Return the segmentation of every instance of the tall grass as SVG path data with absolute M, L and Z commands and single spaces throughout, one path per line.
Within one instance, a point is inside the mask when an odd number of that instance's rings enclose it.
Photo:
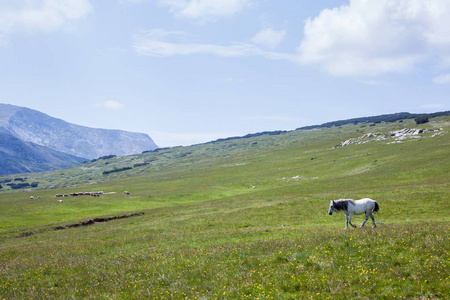
M 161 211 L 131 221 L 123 221 L 63 231 L 45 233 L 3 243 L 0 293 L 5 299 L 76 298 L 122 299 L 141 298 L 164 299 L 243 299 L 356 298 L 384 299 L 401 298 L 435 298 L 444 299 L 449 297 L 449 222 L 426 222 L 419 224 L 394 225 L 381 223 L 376 230 L 369 229 L 347 230 L 333 227 L 274 224 L 259 227 L 244 221 L 249 212 L 242 212 L 232 218 L 232 224 L 223 225 L 223 220 L 201 216 L 199 220 L 193 216 L 164 217 L 167 212 Z

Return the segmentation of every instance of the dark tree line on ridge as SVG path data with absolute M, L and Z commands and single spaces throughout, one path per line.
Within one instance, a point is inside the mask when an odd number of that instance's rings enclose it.
M 345 120 L 335 121 L 326 123 L 319 125 L 307 126 L 296 129 L 299 130 L 307 130 L 319 128 L 329 128 L 335 126 L 340 126 L 349 124 L 370 123 L 375 123 L 375 124 L 383 122 L 395 122 L 408 119 L 415 119 L 417 124 L 422 124 L 427 122 L 428 118 L 432 118 L 442 116 L 450 116 L 450 111 L 443 111 L 445 112 L 440 112 L 428 114 L 413 114 L 406 112 L 367 117 L 356 118 Z

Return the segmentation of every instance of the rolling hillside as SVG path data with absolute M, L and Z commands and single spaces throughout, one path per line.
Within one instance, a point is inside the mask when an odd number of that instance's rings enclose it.
M 282 190 L 294 186 L 308 191 L 324 184 L 338 187 L 333 198 L 348 197 L 348 193 L 340 187 L 341 182 L 352 182 L 352 188 L 372 182 L 371 188 L 378 186 L 383 189 L 391 185 L 401 185 L 404 180 L 409 184 L 419 184 L 423 182 L 444 179 L 448 169 L 449 117 L 440 117 L 418 127 L 413 120 L 392 123 L 348 125 L 324 129 L 302 130 L 219 141 L 194 146 L 159 149 L 132 156 L 106 156 L 68 169 L 37 173 L 26 174 L 27 182 L 39 182 L 38 188 L 28 190 L 30 194 L 44 194 L 60 192 L 66 194 L 87 190 L 117 192 L 130 189 L 137 198 L 136 209 L 164 205 L 166 197 L 180 203 L 198 202 L 243 194 L 250 194 L 267 190 L 273 191 Z M 7 182 L 13 177 L 1 176 L 0 182 Z M 102 208 L 95 213 L 104 214 L 111 212 Z M 133 206 L 125 206 L 124 211 L 133 210 Z M 2 192 L 11 191 L 4 185 Z M 353 197 L 365 196 L 359 193 Z M 414 134 L 419 128 L 421 133 Z
M 450 270 L 449 210 L 450 138 L 450 116 L 441 116 L 419 126 L 412 120 L 392 122 L 348 124 L 341 126 L 265 134 L 186 147 L 163 149 L 125 157 L 106 157 L 64 170 L 27 174 L 26 182 L 39 182 L 38 188 L 12 192 L 4 182 L 0 193 L 0 294 L 7 299 L 21 298 L 178 299 L 340 299 L 357 298 L 394 299 L 449 298 Z M 343 230 L 345 223 L 343 214 L 327 215 L 330 199 L 373 197 L 380 205 L 380 211 L 375 217 L 377 228 Z M 103 191 L 100 197 L 85 196 L 67 197 L 54 195 Z M 13 179 L 2 175 L 0 183 Z M 362 222 L 362 216 L 356 216 L 353 223 Z

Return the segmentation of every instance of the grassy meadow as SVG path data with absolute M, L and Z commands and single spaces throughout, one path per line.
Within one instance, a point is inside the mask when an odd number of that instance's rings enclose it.
M 39 184 L 38 188 L 25 191 L 0 190 L 0 299 L 362 299 L 450 299 L 450 202 L 449 198 L 450 168 L 450 117 L 441 117 L 417 126 L 413 120 L 391 123 L 348 125 L 317 130 L 291 132 L 167 149 L 131 156 L 88 162 L 70 169 L 41 173 L 16 175 Z M 378 227 L 372 230 L 370 221 L 362 228 L 344 230 L 345 218 L 343 214 L 327 215 L 330 199 L 369 197 L 379 202 L 380 212 L 374 216 Z M 134 213 L 144 213 L 136 216 L 60 230 L 54 229 L 100 217 L 122 216 Z M 398 141 L 388 133 L 403 128 L 429 129 L 421 134 Z M 105 191 L 100 198 L 86 196 L 61 198 L 65 201 L 57 204 L 55 194 L 68 194 L 83 191 Z M 332 149 L 343 141 L 357 138 L 365 142 Z M 385 139 L 359 138 L 369 133 L 380 133 Z M 103 175 L 103 171 L 133 167 L 129 170 Z M 362 223 L 363 216 L 355 216 L 353 224 Z

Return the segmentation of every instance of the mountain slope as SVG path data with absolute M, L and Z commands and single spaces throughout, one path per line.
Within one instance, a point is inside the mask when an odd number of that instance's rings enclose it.
M 137 133 L 118 130 L 96 129 L 72 124 L 31 109 L 5 104 L 0 104 L 0 131 L 8 133 L 26 142 L 31 142 L 38 145 L 44 146 L 57 151 L 72 155 L 91 159 L 112 154 L 121 156 L 135 154 L 148 150 L 153 150 L 158 147 L 147 134 Z
M 61 169 L 67 168 L 82 163 L 85 159 L 66 154 L 29 142 L 24 142 L 17 138 L 7 133 L 0 132 L 0 175 L 10 174 L 36 172 Z
M 378 177 L 404 175 L 421 178 L 414 173 L 432 169 L 435 175 L 430 178 L 439 178 L 434 163 L 438 160 L 443 169 L 447 165 L 449 121 L 450 117 L 439 117 L 417 127 L 413 119 L 401 122 L 376 124 L 375 126 L 361 124 L 311 130 L 299 130 L 277 134 L 264 134 L 247 138 L 225 140 L 185 147 L 166 148 L 131 156 L 119 157 L 110 157 L 88 162 L 67 170 L 50 172 L 44 174 L 28 174 L 29 182 L 40 181 L 40 187 L 62 188 L 68 186 L 83 186 L 95 183 L 106 190 L 117 184 L 124 190 L 147 189 L 160 181 L 198 178 L 202 187 L 205 191 L 217 186 L 219 196 L 205 195 L 205 200 L 226 196 L 230 186 L 235 186 L 237 193 L 242 193 L 250 188 L 265 186 L 269 189 L 284 186 L 286 182 L 307 182 L 314 183 L 323 180 L 331 180 L 335 182 L 340 178 L 356 177 L 352 181 L 360 180 L 362 173 L 366 176 L 373 175 L 376 181 Z M 164 186 L 161 190 L 164 195 L 171 187 Z M 433 166 L 422 167 L 427 163 L 433 163 Z M 193 181 L 185 186 L 194 187 Z M 391 168 L 397 166 L 397 171 Z M 403 166 L 398 167 L 402 161 Z

